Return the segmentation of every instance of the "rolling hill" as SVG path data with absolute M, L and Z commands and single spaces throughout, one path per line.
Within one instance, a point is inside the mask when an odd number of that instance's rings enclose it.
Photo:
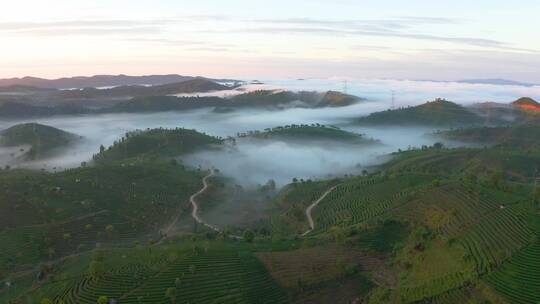
M 236 105 L 262 106 L 285 107 L 291 106 L 312 108 L 335 107 L 342 107 L 351 105 L 363 100 L 359 97 L 334 91 L 329 91 L 322 93 L 318 92 L 302 91 L 298 92 L 275 90 L 258 90 L 233 97 L 232 100 Z
M 26 123 L 13 126 L 0 132 L 0 145 L 5 146 L 17 146 L 30 145 L 31 147 L 29 151 L 24 156 L 30 159 L 37 159 L 45 156 L 52 151 L 61 149 L 74 143 L 81 138 L 74 134 L 52 127 L 35 123 Z
M 349 132 L 333 126 L 327 126 L 318 124 L 308 125 L 297 125 L 294 124 L 265 129 L 264 131 L 254 131 L 238 134 L 239 137 L 248 137 L 263 140 L 267 140 L 276 139 L 294 142 L 298 141 L 302 142 L 307 141 L 330 141 L 343 143 L 366 144 L 375 144 L 380 143 L 375 140 L 366 138 L 360 134 Z
M 473 113 L 464 107 L 452 102 L 442 99 L 437 100 L 417 106 L 379 112 L 373 113 L 365 117 L 359 118 L 356 122 L 362 125 L 399 125 L 438 126 L 442 127 L 479 124 L 484 121 L 481 117 Z
M 522 97 L 512 103 L 512 106 L 530 113 L 534 113 L 536 114 L 540 113 L 540 103 L 536 102 L 534 99 L 527 97 Z
M 125 133 L 127 134 L 108 148 L 102 147 L 99 153 L 94 156 L 94 160 L 99 163 L 105 163 L 133 158 L 143 159 L 145 158 L 168 157 L 174 157 L 193 152 L 199 149 L 210 147 L 214 145 L 218 146 L 222 143 L 221 139 L 203 134 L 193 130 L 178 128 L 176 129 L 151 129 L 143 131 L 136 131 Z
M 317 103 L 318 107 L 339 107 L 348 106 L 356 103 L 362 100 L 361 98 L 353 95 L 345 94 L 340 92 L 334 91 L 328 91 L 324 93 L 322 98 L 318 104 Z

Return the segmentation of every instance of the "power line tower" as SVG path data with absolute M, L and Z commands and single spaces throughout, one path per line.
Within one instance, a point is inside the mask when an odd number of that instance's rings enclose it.
M 395 91 L 393 90 L 391 91 L 392 97 L 392 102 L 391 109 L 394 110 L 395 108 Z
M 348 81 L 346 80 L 345 79 L 343 84 L 344 84 L 343 90 L 344 94 L 347 94 L 348 88 Z

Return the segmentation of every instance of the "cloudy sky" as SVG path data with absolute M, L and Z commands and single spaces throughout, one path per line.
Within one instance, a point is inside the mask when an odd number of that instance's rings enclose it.
M 280 78 L 339 77 L 448 80 L 470 78 L 503 78 L 540 83 L 540 41 L 538 37 L 540 0 L 507 1 L 499 0 L 455 0 L 451 1 L 403 0 L 275 0 L 271 1 L 217 0 L 186 1 L 180 0 L 95 0 L 91 1 L 67 0 L 2 1 L 0 12 L 0 77 L 18 77 L 28 75 L 51 77 L 99 74 L 125 74 L 177 73 L 191 75 L 248 78 Z

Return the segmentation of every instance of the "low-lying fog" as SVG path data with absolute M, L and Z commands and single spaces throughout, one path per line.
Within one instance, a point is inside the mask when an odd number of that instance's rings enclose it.
M 234 151 L 229 149 L 223 152 L 204 152 L 185 157 L 185 162 L 195 166 L 216 167 L 226 175 L 236 178 L 241 184 L 258 184 L 273 179 L 280 184 L 288 182 L 294 177 L 303 179 L 322 177 L 333 174 L 357 173 L 365 167 L 383 161 L 385 155 L 398 149 L 432 144 L 438 139 L 425 135 L 435 130 L 427 128 L 370 128 L 358 127 L 348 124 L 352 119 L 391 107 L 390 90 L 396 90 L 396 105 L 418 104 L 437 97 L 446 97 L 464 104 L 489 100 L 509 102 L 521 96 L 539 96 L 539 87 L 522 87 L 433 83 L 379 81 L 367 83 L 348 82 L 349 93 L 371 99 L 369 101 L 345 108 L 315 109 L 289 109 L 278 111 L 252 110 L 239 110 L 227 114 L 213 113 L 211 108 L 191 111 L 142 114 L 110 114 L 87 116 L 56 117 L 31 120 L 84 136 L 84 140 L 57 157 L 24 165 L 37 168 L 58 169 L 77 166 L 83 161 L 89 160 L 101 144 L 108 146 L 129 130 L 161 127 L 168 128 L 182 127 L 194 129 L 215 136 L 233 136 L 238 132 L 256 130 L 288 124 L 317 123 L 340 126 L 344 129 L 360 133 L 381 141 L 384 145 L 369 148 L 351 145 L 339 145 L 326 143 L 301 145 L 282 142 L 252 142 L 241 140 Z M 339 80 L 306 80 L 302 81 L 272 81 L 270 85 L 295 90 L 342 90 L 343 82 Z M 0 149 L 0 165 L 13 165 L 14 149 Z M 26 121 L 0 121 L 0 130 L 4 128 Z

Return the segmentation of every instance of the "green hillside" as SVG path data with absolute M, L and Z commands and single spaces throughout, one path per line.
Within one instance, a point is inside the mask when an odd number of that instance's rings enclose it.
M 357 123 L 364 125 L 402 125 L 433 126 L 447 127 L 452 126 L 471 125 L 483 123 L 484 120 L 464 107 L 449 101 L 442 99 L 438 99 L 418 106 L 396 109 L 373 113 L 365 117 L 358 119 Z
M 221 144 L 222 140 L 196 131 L 180 128 L 175 129 L 151 129 L 143 131 L 135 131 L 126 133 L 124 137 L 117 141 L 111 146 L 107 148 L 101 147 L 100 153 L 94 155 L 94 160 L 99 163 L 107 162 L 132 158 L 165 157 L 174 157 L 189 153 L 203 148 Z
M 5 146 L 14 146 L 31 145 L 30 149 L 25 155 L 30 159 L 34 159 L 46 156 L 48 152 L 65 147 L 77 141 L 80 138 L 74 134 L 52 127 L 35 123 L 26 123 L 13 126 L 0 132 L 0 145 Z
M 218 177 L 200 180 L 209 173 L 190 170 L 170 158 L 218 144 L 222 141 L 191 130 L 150 130 L 131 133 L 108 149 L 104 149 L 95 157 L 98 164 L 57 173 L 14 170 L 0 170 L 0 240 L 4 246 L 0 254 L 0 280 L 14 285 L 0 289 L 0 302 L 33 303 L 47 299 L 62 303 L 96 303 L 101 296 L 127 303 L 368 303 L 540 303 L 538 275 L 540 227 L 540 191 L 537 184 L 540 150 L 537 145 L 522 146 L 528 141 L 521 136 L 527 131 L 535 138 L 534 124 L 513 127 L 460 129 L 440 134 L 459 134 L 476 143 L 485 137 L 510 139 L 494 147 L 446 149 L 442 144 L 392 153 L 390 161 L 358 176 L 316 180 L 295 180 L 274 195 L 272 191 L 256 194 L 239 185 L 224 185 L 225 179 Z M 266 199 L 268 214 L 243 226 L 231 226 L 217 232 L 193 221 L 191 198 L 201 192 L 199 216 L 207 221 L 220 215 L 206 216 L 212 209 L 249 217 L 248 206 L 234 199 L 253 193 L 243 199 L 254 204 Z M 269 129 L 244 135 L 257 138 L 331 138 L 356 142 L 358 135 L 322 125 L 301 125 Z M 172 221 L 177 225 L 168 236 L 164 232 Z
M 37 302 L 47 298 L 56 301 L 62 300 L 66 303 L 97 303 L 98 298 L 105 296 L 109 299 L 115 299 L 123 303 L 267 303 L 288 303 L 286 291 L 277 284 L 254 253 L 259 247 L 232 243 L 218 243 L 206 244 L 202 241 L 188 241 L 183 244 L 160 247 L 101 251 L 99 255 L 86 255 L 78 259 L 82 264 L 77 272 L 73 272 L 75 267 L 71 265 L 54 271 L 54 275 L 62 279 L 47 282 L 38 290 L 29 295 L 30 299 Z M 102 270 L 96 273 L 96 265 L 100 265 Z
M 470 143 L 476 143 L 489 144 L 513 148 L 536 149 L 540 148 L 540 126 L 536 124 L 526 124 L 522 125 L 501 127 L 492 127 L 470 128 L 460 129 L 442 132 L 438 133 L 441 137 L 452 140 Z
M 266 129 L 263 131 L 251 131 L 238 134 L 239 137 L 249 137 L 259 139 L 275 139 L 295 141 L 303 141 L 310 140 L 314 141 L 321 140 L 327 140 L 346 143 L 371 144 L 379 143 L 375 140 L 366 138 L 362 135 L 346 131 L 334 126 L 327 126 L 318 124 L 306 125 L 305 124 L 299 125 L 291 124 L 293 125 L 280 126 Z
M 232 97 L 233 104 L 245 104 L 251 106 L 282 106 L 296 102 L 299 102 L 298 106 L 319 108 L 328 107 L 339 107 L 348 106 L 363 100 L 356 96 L 350 95 L 335 91 L 328 91 L 323 93 L 306 91 L 294 92 L 290 91 L 268 90 L 259 90 Z
M 201 173 L 187 170 L 182 166 L 163 161 L 131 161 L 127 163 L 118 163 L 73 169 L 57 173 L 38 172 L 26 170 L 0 170 L 0 240 L 4 246 L 0 254 L 0 273 L 5 275 L 7 270 L 15 270 L 44 261 L 95 248 L 96 243 L 109 244 L 128 245 L 137 240 L 146 241 L 158 239 L 160 229 L 171 221 L 175 214 L 189 207 L 188 197 L 201 187 Z
M 323 96 L 321 100 L 318 104 L 319 107 L 337 107 L 348 106 L 356 103 L 362 100 L 359 97 L 335 91 L 327 91 Z
M 352 250 L 383 256 L 390 268 L 386 270 L 386 278 L 392 274 L 397 278 L 393 287 L 380 284 L 370 292 L 367 303 L 453 303 L 460 298 L 499 303 L 537 303 L 540 299 L 533 286 L 538 283 L 529 267 L 536 267 L 539 260 L 534 254 L 540 231 L 538 194 L 531 194 L 536 173 L 533 164 L 540 164 L 540 156 L 537 152 L 511 148 L 505 149 L 456 149 L 432 148 L 398 153 L 391 162 L 381 167 L 381 173 L 327 183 L 319 182 L 302 182 L 286 188 L 276 203 L 272 229 L 280 234 L 302 234 L 308 227 L 304 212 L 305 207 L 333 185 L 338 185 L 318 205 L 313 214 L 315 229 L 309 236 L 313 239 L 328 239 L 349 245 Z

